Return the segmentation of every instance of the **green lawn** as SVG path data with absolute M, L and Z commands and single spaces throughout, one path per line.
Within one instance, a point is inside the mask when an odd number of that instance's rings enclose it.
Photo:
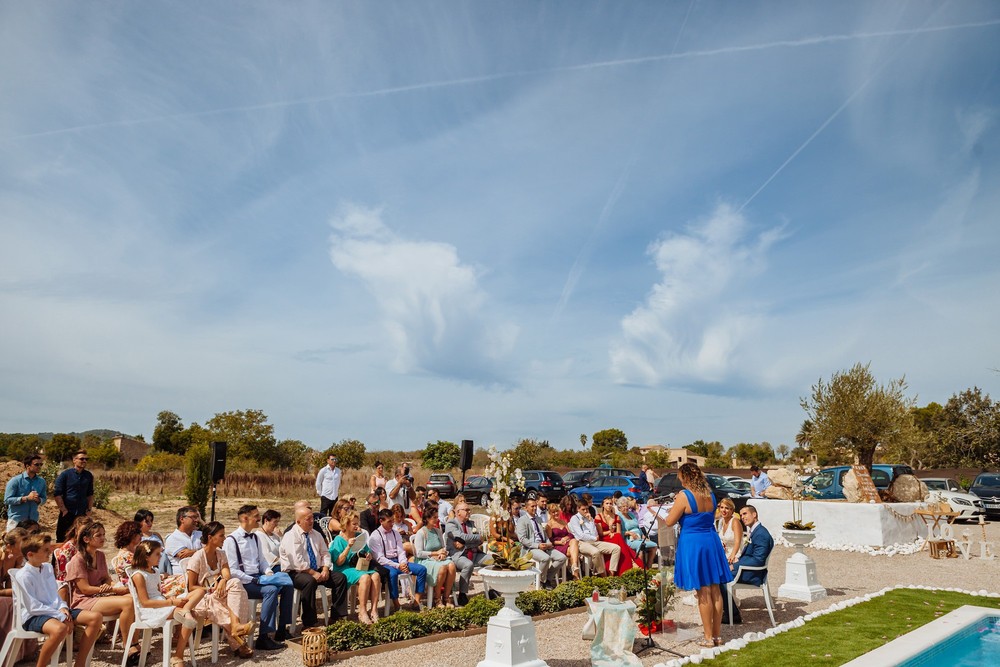
M 714 667 L 777 665 L 817 665 L 826 666 L 841 665 L 923 625 L 961 606 L 966 605 L 1000 608 L 1000 599 L 974 596 L 959 593 L 901 589 L 861 604 L 808 621 L 804 627 L 796 628 L 764 641 L 750 643 L 742 650 L 725 652 L 709 663 Z

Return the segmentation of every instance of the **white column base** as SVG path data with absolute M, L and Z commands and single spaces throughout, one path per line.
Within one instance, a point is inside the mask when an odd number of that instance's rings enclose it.
M 825 598 L 827 594 L 826 590 L 818 582 L 815 563 L 811 558 L 801 551 L 797 551 L 786 561 L 786 572 L 785 583 L 778 588 L 778 596 L 801 601 L 812 602 Z
M 492 617 L 488 623 L 486 647 L 486 658 L 478 663 L 477 667 L 548 667 L 546 663 L 537 657 L 537 643 L 534 625 L 530 617 L 504 608 L 498 614 Z

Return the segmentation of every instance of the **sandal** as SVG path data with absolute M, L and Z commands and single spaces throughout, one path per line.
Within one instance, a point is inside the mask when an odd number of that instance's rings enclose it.
M 372 625 L 373 623 L 372 619 L 363 611 L 359 611 L 358 616 L 358 622 L 364 625 Z
M 180 624 L 189 629 L 196 629 L 198 625 L 197 619 L 188 611 L 182 608 L 179 608 L 174 611 L 173 616 L 174 620 L 177 620 Z M 176 667 L 172 664 L 171 662 L 171 667 Z
M 247 636 L 251 632 L 253 625 L 253 621 L 242 624 L 239 624 L 234 627 L 231 634 L 234 638 Z
M 714 637 L 713 640 L 715 646 L 721 646 L 723 642 L 721 636 L 719 637 Z
M 171 657 L 169 661 L 170 667 L 186 667 L 185 661 L 181 658 L 175 657 Z
M 254 654 L 253 650 L 249 646 L 244 643 L 234 649 L 234 656 L 241 658 L 251 658 Z
M 716 645 L 713 639 L 702 639 L 695 642 L 697 646 L 704 648 L 714 648 Z

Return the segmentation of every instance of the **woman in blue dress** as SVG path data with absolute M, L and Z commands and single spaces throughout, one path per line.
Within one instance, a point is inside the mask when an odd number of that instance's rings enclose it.
M 680 523 L 680 534 L 678 540 L 674 576 L 674 582 L 679 589 L 695 591 L 705 636 L 704 640 L 698 642 L 698 646 L 709 647 L 721 645 L 722 600 L 720 586 L 732 581 L 732 576 L 724 549 L 714 527 L 715 500 L 704 474 L 696 464 L 686 463 L 679 468 L 678 477 L 684 489 L 676 498 L 666 520 L 668 527 Z
M 357 557 L 371 556 L 367 545 L 357 551 L 355 547 L 360 521 L 357 512 L 349 509 L 341 515 L 341 531 L 332 541 L 329 548 L 332 561 L 331 569 L 345 575 L 349 586 L 358 585 L 358 618 L 360 623 L 370 625 L 378 620 L 378 597 L 381 590 L 381 582 L 378 572 L 372 569 L 357 570 Z M 371 609 L 367 609 L 370 601 Z M 366 534 L 362 539 L 366 539 Z

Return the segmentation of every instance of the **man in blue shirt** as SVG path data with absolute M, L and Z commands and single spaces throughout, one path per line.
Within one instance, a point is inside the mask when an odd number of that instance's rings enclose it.
M 46 481 L 38 475 L 42 465 L 42 457 L 37 454 L 28 455 L 23 461 L 26 470 L 12 478 L 6 485 L 4 502 L 7 507 L 8 515 L 7 530 L 13 529 L 20 521 L 28 519 L 38 521 L 39 517 L 39 507 L 47 500 Z
M 60 512 L 57 524 L 57 542 L 62 543 L 67 532 L 77 517 L 89 514 L 93 508 L 94 494 L 94 481 L 92 473 L 86 469 L 88 458 L 87 452 L 81 450 L 74 455 L 73 462 L 74 466 L 60 473 L 55 482 L 54 496 Z
M 771 484 L 767 474 L 761 470 L 757 464 L 751 466 L 751 471 L 752 477 L 750 481 L 751 487 L 751 496 L 755 498 L 764 498 L 764 492 Z

